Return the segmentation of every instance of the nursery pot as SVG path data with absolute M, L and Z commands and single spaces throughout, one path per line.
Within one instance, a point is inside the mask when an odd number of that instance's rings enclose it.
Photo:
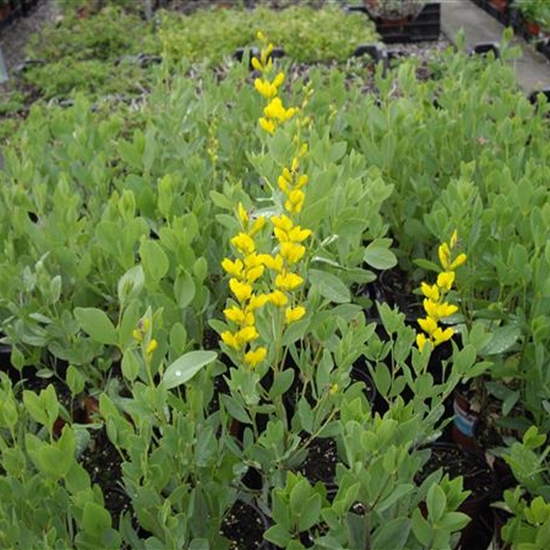
M 476 454 L 462 449 L 456 445 L 445 443 L 434 443 L 428 447 L 432 452 L 431 456 L 417 477 L 417 482 L 421 482 L 433 472 L 440 468 L 451 477 L 463 476 L 463 488 L 472 492 L 469 496 L 460 506 L 458 510 L 471 518 L 470 523 L 463 529 L 458 547 L 465 549 L 479 548 L 479 538 L 484 534 L 487 538 L 487 547 L 492 537 L 492 520 L 486 520 L 492 517 L 489 506 L 497 488 L 495 477 L 492 471 L 482 458 Z M 424 508 L 424 513 L 428 511 Z
M 479 413 L 473 409 L 469 400 L 465 395 L 455 389 L 453 397 L 453 407 L 454 417 L 452 431 L 453 440 L 459 446 L 464 449 L 471 451 L 477 451 L 475 435 L 475 429 L 479 419 Z

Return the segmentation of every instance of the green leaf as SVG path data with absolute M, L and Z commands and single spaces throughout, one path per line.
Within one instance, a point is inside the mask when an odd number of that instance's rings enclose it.
M 158 243 L 152 240 L 143 241 L 139 249 L 139 253 L 141 258 L 146 275 L 155 282 L 157 282 L 165 276 L 169 267 L 169 261 L 167 255 Z
M 283 394 L 286 393 L 291 386 L 294 380 L 295 375 L 295 371 L 292 369 L 287 369 L 283 371 L 274 375 L 274 381 L 272 386 L 269 392 L 270 399 L 273 400 Z
M 87 333 L 90 337 L 100 343 L 107 345 L 116 345 L 118 342 L 118 336 L 117 331 L 112 322 L 104 312 L 96 308 L 75 308 L 74 313 L 76 319 L 79 323 L 83 331 Z
M 363 259 L 368 265 L 376 269 L 383 270 L 389 269 L 397 265 L 397 259 L 394 253 L 389 248 L 391 244 L 391 239 L 376 239 L 366 247 L 364 254 Z
M 309 270 L 308 278 L 312 286 L 325 298 L 336 303 L 346 303 L 351 301 L 349 289 L 338 277 L 328 272 L 314 269 Z
M 188 306 L 194 298 L 196 291 L 196 289 L 194 281 L 190 274 L 185 271 L 181 271 L 177 276 L 174 285 L 174 294 L 177 302 L 180 308 L 184 308 Z
M 140 264 L 129 269 L 119 280 L 117 287 L 117 293 L 120 304 L 124 305 L 138 296 L 144 285 L 145 277 L 143 269 Z
M 101 538 L 104 532 L 105 531 L 111 528 L 111 517 L 108 511 L 98 504 L 89 500 L 85 505 L 82 520 L 82 526 L 84 531 L 96 537 Z
M 285 529 L 280 525 L 274 525 L 267 530 L 264 534 L 264 539 L 275 544 L 281 548 L 286 548 L 293 536 Z
M 252 422 L 247 412 L 241 404 L 233 397 L 225 394 L 221 394 L 220 398 L 223 404 L 231 416 L 236 420 L 243 423 L 251 424 Z
M 392 520 L 385 522 L 375 531 L 372 543 L 371 548 L 376 549 L 386 549 L 399 550 L 405 547 L 411 528 L 411 519 L 403 517 L 399 517 Z
M 447 504 L 447 499 L 444 491 L 439 485 L 435 484 L 429 488 L 426 501 L 427 505 L 429 519 L 434 523 L 437 523 L 443 516 L 445 512 Z
M 131 382 L 134 382 L 137 378 L 139 373 L 140 365 L 135 353 L 133 350 L 129 350 L 124 353 L 121 364 L 122 373 L 124 377 Z
M 519 326 L 514 324 L 510 324 L 498 328 L 493 332 L 491 340 L 480 350 L 480 354 L 485 355 L 490 355 L 503 353 L 509 350 L 517 341 L 521 335 L 521 330 Z
M 213 351 L 198 350 L 189 352 L 183 355 L 166 368 L 163 378 L 163 383 L 167 389 L 171 389 L 185 383 L 195 376 L 202 368 L 211 363 L 217 358 L 217 353 Z
M 428 546 L 432 538 L 432 529 L 430 525 L 424 517 L 417 507 L 412 514 L 412 529 L 415 536 L 418 540 L 424 547 Z
M 461 530 L 469 523 L 471 518 L 467 515 L 463 513 L 459 512 L 447 512 L 443 517 L 437 524 L 437 528 L 444 529 L 449 532 L 453 532 Z
M 80 393 L 84 390 L 85 384 L 85 378 L 81 372 L 73 365 L 69 365 L 66 374 L 66 381 L 72 395 L 74 396 Z

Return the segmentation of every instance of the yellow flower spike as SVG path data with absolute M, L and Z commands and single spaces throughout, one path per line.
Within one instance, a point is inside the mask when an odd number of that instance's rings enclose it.
M 276 306 L 279 307 L 285 306 L 288 302 L 288 298 L 283 292 L 279 290 L 276 290 L 270 294 L 269 297 L 271 303 Z
M 244 266 L 242 260 L 238 259 L 234 262 L 227 258 L 225 258 L 221 264 L 223 269 L 230 275 L 237 278 L 242 278 Z
M 442 343 L 451 339 L 455 331 L 450 327 L 443 331 L 441 328 L 437 328 L 434 332 L 432 336 L 434 341 L 434 345 L 436 346 Z
M 290 183 L 292 180 L 292 176 L 288 168 L 285 167 L 283 170 L 282 176 Z
M 262 230 L 266 223 L 266 221 L 265 217 L 261 216 L 257 218 L 256 218 L 253 223 L 251 229 L 249 230 L 249 234 L 252 238 Z
M 427 283 L 423 282 L 421 284 L 421 290 L 424 295 L 425 296 L 429 299 L 435 302 L 439 300 L 440 295 L 439 290 L 437 285 L 428 285 Z
M 451 237 L 450 242 L 450 248 L 452 249 L 457 244 L 458 238 L 458 234 L 456 229 L 455 229 Z
M 449 247 L 447 243 L 442 243 L 438 249 L 438 254 L 440 262 L 442 266 L 445 271 L 450 271 L 450 251 Z
M 416 344 L 420 352 L 422 352 L 425 346 L 429 341 L 427 337 L 424 334 L 420 333 L 416 335 Z
M 304 281 L 302 277 L 295 273 L 291 273 L 281 274 L 281 273 L 276 276 L 275 281 L 275 286 L 280 289 L 288 291 L 292 291 L 301 286 Z
M 231 244 L 243 255 L 250 254 L 255 251 L 255 244 L 253 239 L 247 234 L 241 232 L 230 240 Z
M 425 317 L 427 318 L 422 318 L 417 320 L 418 324 L 419 324 L 423 331 L 430 335 L 434 334 L 435 332 L 438 328 L 437 323 L 434 319 L 430 317 Z
M 227 320 L 240 324 L 244 322 L 245 318 L 245 311 L 240 308 L 236 306 L 232 306 L 231 308 L 226 308 L 223 312 Z
M 442 289 L 446 291 L 450 291 L 454 282 L 455 278 L 455 273 L 452 271 L 445 271 L 438 274 L 437 280 L 437 286 Z M 439 298 L 435 298 L 436 302 Z
M 289 242 L 282 242 L 280 248 L 280 253 L 283 258 L 291 265 L 297 263 L 304 255 L 306 250 L 304 246 Z
M 229 331 L 225 331 L 221 333 L 221 338 L 224 343 L 230 347 L 238 351 L 241 347 L 241 346 L 238 342 L 234 334 Z
M 276 226 L 273 230 L 275 236 L 279 242 L 288 242 L 289 240 L 289 236 L 287 232 L 277 227 Z
M 246 210 L 240 201 L 238 204 L 238 215 L 241 222 L 244 228 L 245 227 L 246 228 L 249 222 L 249 216 Z
M 241 282 L 236 279 L 230 278 L 229 285 L 231 290 L 239 302 L 244 302 L 249 299 L 252 293 L 252 288 L 250 284 Z
M 255 350 L 248 351 L 245 355 L 244 359 L 247 364 L 252 368 L 254 368 L 260 363 L 264 360 L 267 354 L 267 351 L 265 347 L 260 347 Z
M 263 307 L 266 303 L 270 301 L 270 295 L 264 294 L 260 294 L 256 295 L 252 295 L 248 302 L 248 309 L 252 311 Z
M 149 343 L 146 348 L 146 354 L 148 355 L 152 355 L 152 354 L 158 347 L 158 342 L 154 339 L 152 339 Z
M 248 343 L 258 338 L 259 334 L 254 326 L 247 326 L 238 331 L 235 335 L 236 341 L 241 345 Z
M 272 134 L 274 133 L 276 128 L 275 123 L 265 118 L 259 118 L 259 123 L 262 129 L 267 132 L 267 133 Z
M 301 319 L 305 315 L 306 311 L 304 307 L 298 306 L 294 308 L 287 308 L 285 312 L 285 323 L 290 324 Z
M 455 270 L 466 262 L 467 258 L 466 254 L 462 253 L 461 252 L 451 264 L 450 266 L 450 270 Z

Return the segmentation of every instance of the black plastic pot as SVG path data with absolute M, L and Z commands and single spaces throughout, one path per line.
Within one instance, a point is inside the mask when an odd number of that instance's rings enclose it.
M 494 474 L 487 464 L 477 454 L 462 450 L 456 445 L 445 443 L 434 443 L 428 447 L 432 450 L 432 455 L 420 474 L 417 478 L 417 483 L 421 482 L 431 473 L 440 468 L 452 478 L 463 475 L 463 488 L 471 491 L 470 496 L 462 503 L 458 510 L 471 518 L 470 523 L 463 529 L 458 547 L 466 550 L 486 549 L 491 540 L 493 532 L 491 503 L 501 494 Z
M 424 41 L 439 40 L 441 29 L 441 8 L 439 2 L 432 2 L 424 5 L 417 15 L 395 19 L 377 16 L 366 6 L 348 6 L 344 9 L 349 12 L 359 12 L 367 14 L 375 24 L 377 32 L 382 38 L 383 42 L 388 44 L 395 43 Z

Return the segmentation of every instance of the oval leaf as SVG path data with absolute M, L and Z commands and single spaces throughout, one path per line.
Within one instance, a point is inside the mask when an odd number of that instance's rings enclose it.
M 167 389 L 171 389 L 185 383 L 198 373 L 200 369 L 214 361 L 217 357 L 217 353 L 212 351 L 199 350 L 188 352 L 180 357 L 167 367 L 163 377 L 163 383 Z
M 81 327 L 83 331 L 87 333 L 90 337 L 100 343 L 108 345 L 116 345 L 118 342 L 118 335 L 115 327 L 107 315 L 103 311 L 96 308 L 75 308 L 74 315 Z
M 376 269 L 383 270 L 389 269 L 397 265 L 397 259 L 394 253 L 389 248 L 389 243 L 387 238 L 383 240 L 375 240 L 366 247 L 363 259 L 368 265 Z
M 328 299 L 333 302 L 338 303 L 346 303 L 351 301 L 349 289 L 337 276 L 327 272 L 314 269 L 310 269 L 308 276 L 310 282 L 318 291 L 323 297 Z

